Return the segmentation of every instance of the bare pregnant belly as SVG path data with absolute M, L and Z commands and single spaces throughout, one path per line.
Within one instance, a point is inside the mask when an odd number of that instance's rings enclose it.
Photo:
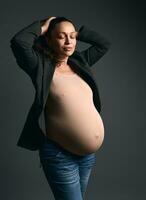
M 47 100 L 45 108 L 45 114 L 46 132 L 49 138 L 55 141 L 65 148 L 73 153 L 81 155 L 92 153 L 98 150 L 102 143 L 104 138 L 104 128 L 102 119 L 95 107 L 93 101 L 93 94 L 91 89 L 87 83 L 81 78 L 77 75 L 66 76 L 60 75 L 55 74 L 52 81 L 50 89 L 50 93 Z
M 46 132 L 48 137 L 56 142 L 66 149 L 71 152 L 79 155 L 83 155 L 97 151 L 99 149 L 103 142 L 104 136 L 104 127 L 103 122 L 99 114 L 95 109 L 89 111 L 84 109 L 83 108 L 82 112 L 76 112 L 76 116 L 69 116 L 64 113 L 60 114 L 60 112 L 56 113 L 50 112 L 50 116 L 48 113 L 45 118 L 46 120 Z

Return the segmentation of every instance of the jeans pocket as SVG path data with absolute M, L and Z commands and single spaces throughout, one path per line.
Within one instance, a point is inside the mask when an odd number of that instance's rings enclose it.
M 54 149 L 56 150 L 51 150 L 53 149 L 46 151 L 41 152 L 43 151 L 40 152 L 40 157 L 41 161 L 43 159 L 53 160 L 57 158 L 57 156 L 58 158 L 61 153 L 61 150 L 57 149 L 59 150 Z
M 41 159 L 48 159 L 50 160 L 56 158 L 61 152 L 61 148 L 57 145 L 51 141 L 52 142 L 47 143 L 49 142 L 45 141 L 42 146 L 39 150 L 39 155 Z

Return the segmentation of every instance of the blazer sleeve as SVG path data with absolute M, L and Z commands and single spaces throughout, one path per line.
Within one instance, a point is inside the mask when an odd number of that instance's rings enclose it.
M 88 64 L 90 67 L 96 63 L 108 50 L 111 45 L 111 43 L 103 36 L 99 33 L 94 30 L 92 30 L 88 27 L 84 25 L 79 29 L 78 33 L 77 40 L 88 43 L 91 45 L 90 47 L 80 52 L 80 53 L 83 58 Z
M 34 41 L 41 35 L 41 26 L 44 20 L 37 20 L 25 27 L 14 35 L 10 41 L 10 46 L 14 55 L 16 59 L 17 64 L 29 75 L 31 75 L 36 68 L 38 63 L 38 52 L 36 52 L 33 48 Z

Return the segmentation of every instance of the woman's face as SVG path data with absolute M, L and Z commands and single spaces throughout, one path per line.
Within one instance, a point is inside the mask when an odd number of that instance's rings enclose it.
M 51 34 L 51 38 L 49 39 L 47 38 L 48 45 L 52 48 L 55 54 L 55 55 L 63 57 L 67 57 L 73 54 L 74 51 L 76 46 L 76 42 L 77 32 L 72 24 L 73 23 L 68 22 L 64 21 L 66 22 L 61 22 L 57 24 L 56 25 L 54 29 L 52 30 Z

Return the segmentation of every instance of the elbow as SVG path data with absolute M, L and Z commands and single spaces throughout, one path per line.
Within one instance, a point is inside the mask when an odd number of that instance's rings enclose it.
M 15 37 L 12 37 L 10 41 L 10 45 L 14 45 L 20 42 L 18 41 L 17 37 L 13 36 Z
M 11 38 L 10 43 L 10 48 L 13 53 L 16 58 L 18 53 L 19 55 L 21 50 L 20 48 L 20 44 L 16 37 L 12 37 L 14 38 Z
M 26 48 L 27 46 L 24 42 L 19 39 L 21 38 L 19 38 L 15 36 L 11 38 L 10 43 L 10 47 L 14 53 L 16 51 L 20 53 L 21 50 Z
M 14 44 L 15 41 L 14 37 L 10 39 L 10 46 Z
M 13 37 L 10 41 L 10 47 L 13 53 L 14 52 L 15 52 L 17 44 L 16 39 Z
M 15 42 L 14 36 L 10 41 L 10 47 L 12 51 L 14 50 Z
M 17 43 L 18 43 L 16 38 L 14 37 L 12 38 L 11 38 L 10 42 L 10 46 L 12 50 L 14 49 Z

